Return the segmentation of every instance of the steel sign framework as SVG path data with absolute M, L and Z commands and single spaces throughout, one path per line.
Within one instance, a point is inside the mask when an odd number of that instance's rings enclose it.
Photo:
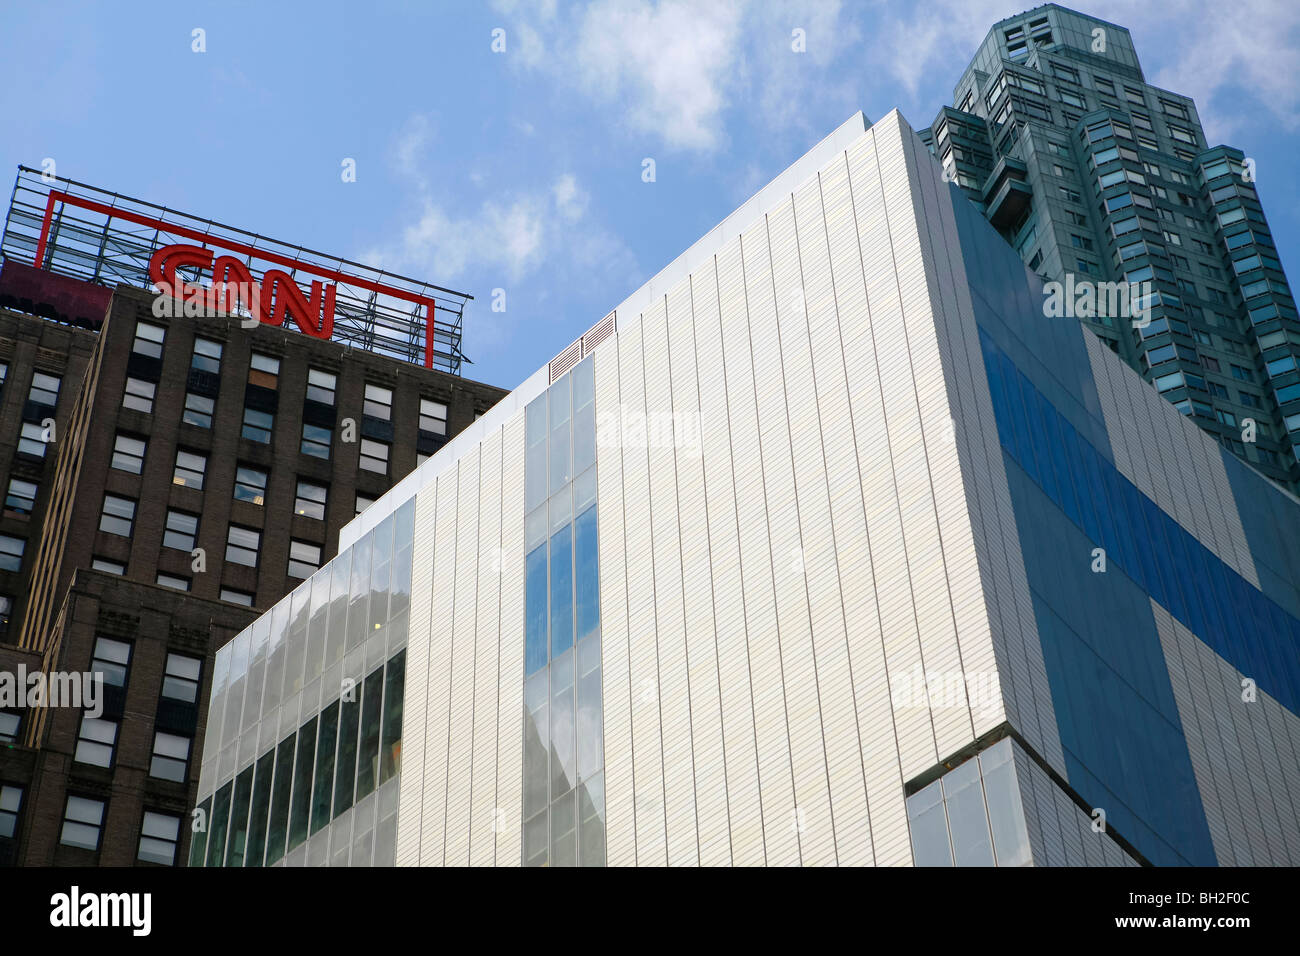
M 455 374 L 462 373 L 461 329 L 464 306 L 473 296 L 297 246 L 26 167 L 20 165 L 6 219 L 0 251 L 5 260 L 34 264 L 38 268 L 107 287 L 122 283 L 144 288 L 153 287 L 148 267 L 157 249 L 177 243 L 194 244 L 228 255 L 237 255 L 255 276 L 273 268 L 284 270 L 296 281 L 324 280 L 335 284 L 335 318 L 332 338 L 340 343 Z M 179 272 L 191 283 L 202 278 L 196 268 Z

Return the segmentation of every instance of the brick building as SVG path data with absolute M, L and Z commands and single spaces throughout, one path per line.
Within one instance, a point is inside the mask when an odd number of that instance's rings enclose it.
M 348 341 L 330 340 L 234 316 L 193 317 L 156 315 L 154 293 L 127 284 L 95 289 L 107 303 L 104 319 L 64 313 L 68 277 L 27 267 L 14 259 L 12 209 L 0 293 L 0 469 L 6 495 L 0 534 L 0 678 L 20 670 L 103 675 L 102 707 L 26 706 L 0 696 L 0 865 L 122 865 L 184 862 L 189 846 L 188 808 L 193 806 L 215 650 L 336 554 L 340 528 L 505 395 L 504 391 Z

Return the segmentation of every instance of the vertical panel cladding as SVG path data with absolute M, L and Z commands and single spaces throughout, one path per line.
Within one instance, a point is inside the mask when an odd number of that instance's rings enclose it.
M 735 460 L 746 462 L 746 468 L 735 471 L 743 589 L 753 682 L 754 706 L 767 863 L 771 865 L 798 864 L 799 853 L 790 734 L 785 701 L 780 624 L 777 611 L 766 483 L 773 453 L 764 447 L 764 430 L 772 431 L 773 423 L 763 420 L 764 409 L 773 416 L 768 395 L 779 388 L 780 373 L 771 326 L 775 320 L 765 224 L 761 221 L 741 237 L 736 257 L 719 256 L 723 335 Z
M 632 720 L 632 741 L 637 853 L 637 864 L 663 865 L 666 861 L 664 792 L 657 638 L 654 596 L 653 542 L 650 515 L 650 484 L 648 452 L 643 428 L 626 428 L 623 440 L 623 487 L 626 528 L 627 614 Z M 619 332 L 621 396 L 625 413 L 634 420 L 645 413 L 645 373 L 641 318 L 629 321 Z
M 675 451 L 686 664 L 688 668 L 689 705 L 699 859 L 704 866 L 729 864 L 731 860 L 724 749 L 712 585 L 702 441 L 702 415 L 696 353 L 695 295 L 708 296 L 712 301 L 712 313 L 716 318 L 716 291 L 712 282 L 701 279 L 701 272 L 712 278 L 711 262 L 679 292 L 668 296 L 668 340 L 676 444 Z
M 867 510 L 867 524 L 888 672 L 896 677 L 924 668 L 908 569 L 900 507 L 902 492 L 913 493 L 896 483 L 892 444 L 894 435 L 907 464 L 906 432 L 916 433 L 916 406 L 913 392 L 910 424 L 904 402 L 911 391 L 910 376 L 903 378 L 894 356 L 898 343 L 904 342 L 898 284 L 893 263 L 881 178 L 883 174 L 901 175 L 902 169 L 883 170 L 877 164 L 874 135 L 869 150 L 850 151 L 849 175 L 857 222 L 870 320 L 863 332 L 845 339 L 845 355 L 854 420 L 862 426 L 857 431 L 859 464 Z M 910 701 L 893 709 L 903 774 L 906 779 L 935 764 L 939 760 L 933 724 L 925 702 Z M 887 419 L 891 410 L 902 417 L 901 422 Z M 886 360 L 877 361 L 877 341 Z M 904 470 L 903 481 L 916 478 Z
M 636 845 L 631 707 L 632 701 L 628 636 L 628 603 L 626 565 L 625 508 L 623 482 L 620 368 L 628 341 L 621 332 L 605 343 L 594 357 L 595 403 L 598 417 L 597 446 L 598 521 L 602 654 L 602 689 L 604 718 L 607 862 L 611 865 L 628 865 L 636 863 Z
M 765 862 L 765 852 L 753 696 L 744 604 L 729 398 L 730 387 L 720 316 L 720 302 L 723 291 L 718 278 L 720 269 L 728 269 L 727 296 L 734 301 L 738 282 L 738 242 L 732 242 L 714 262 L 699 270 L 693 278 L 695 328 L 701 412 L 701 431 L 713 607 L 724 754 L 730 854 L 734 864 L 749 866 Z M 728 314 L 735 314 L 735 302 L 728 303 Z
M 818 615 L 824 625 L 820 634 L 813 619 L 812 590 L 816 585 L 820 596 L 835 585 L 832 538 L 826 500 L 819 425 L 809 349 L 806 292 L 800 266 L 792 198 L 772 210 L 767 218 L 775 312 L 770 347 L 777 349 L 778 394 L 769 399 L 770 413 L 778 426 L 764 431 L 764 452 L 771 452 L 772 473 L 767 485 L 778 611 L 781 628 L 786 700 L 790 721 L 801 861 L 806 865 L 835 864 L 838 824 L 831 800 L 832 781 L 828 766 L 826 721 L 838 716 L 839 726 L 853 728 L 852 698 L 839 698 L 840 714 L 834 714 L 823 694 L 832 651 L 823 645 L 831 643 L 842 649 L 843 635 L 828 631 L 825 612 Z M 843 627 L 835 587 L 833 627 Z M 766 422 L 768 413 L 760 406 L 760 420 Z M 819 611 L 831 601 L 820 601 Z
M 1256 691 L 1255 700 L 1243 700 L 1243 675 L 1153 600 L 1152 607 L 1170 671 L 1180 719 L 1186 730 L 1198 787 L 1211 827 L 1211 835 L 1219 862 L 1226 865 L 1295 865 L 1300 856 L 1300 823 L 1295 786 L 1300 775 L 1291 741 L 1300 731 L 1300 720 L 1264 691 Z
M 661 726 L 667 729 L 661 736 L 666 836 L 666 860 L 671 865 L 691 865 L 699 862 L 689 695 L 674 446 L 673 409 L 666 299 L 661 299 L 645 312 L 642 322 L 649 471 L 649 508 L 652 551 L 654 618 L 656 623 L 658 703 Z M 671 297 L 677 310 L 689 301 L 689 288 L 684 281 Z
M 896 286 L 881 282 L 883 299 L 872 297 L 874 320 L 878 301 L 885 306 L 876 334 L 877 347 L 889 342 L 906 357 L 898 362 L 882 362 L 881 376 L 908 571 L 924 668 L 946 676 L 962 674 L 935 501 L 937 488 L 952 500 L 965 498 L 958 474 L 932 472 L 941 464 L 930 460 L 930 446 L 940 445 L 950 420 L 926 277 L 926 255 L 922 250 L 912 192 L 915 179 L 903 147 L 902 130 L 896 121 L 875 134 Z M 931 701 L 931 713 L 939 754 L 952 753 L 973 738 L 973 728 L 965 693 L 945 693 L 941 702 Z M 936 483 L 946 478 L 948 487 Z M 943 682 L 955 686 L 958 680 Z
M 524 668 L 524 522 L 525 414 L 521 411 L 503 426 L 501 448 L 501 511 L 499 544 L 501 564 L 498 631 L 499 660 L 496 709 L 495 812 L 498 823 L 495 835 L 495 865 L 519 865 L 521 861 L 523 672 Z
M 434 489 L 427 489 L 416 496 L 412 582 L 403 713 L 407 729 L 404 733 L 403 770 L 400 779 L 397 849 L 396 863 L 403 866 L 419 864 L 426 740 L 419 729 L 424 727 L 427 709 L 429 662 L 432 621 L 432 591 L 435 527 L 437 497 Z
M 455 591 L 458 517 L 458 486 L 460 463 L 444 472 L 437 479 L 437 509 L 439 534 L 435 537 L 432 583 L 432 622 L 430 630 L 425 733 L 425 762 L 420 861 L 421 865 L 443 865 L 446 823 L 448 738 L 451 721 L 451 697 L 453 604 Z
M 954 267 L 961 265 L 955 225 L 951 218 L 949 192 L 936 175 L 932 161 L 914 135 L 904 130 L 904 146 L 912 172 L 913 192 L 921 245 L 928 262 L 933 323 L 917 330 L 927 349 L 933 333 L 935 351 L 942 361 L 938 381 L 918 382 L 918 393 L 931 395 L 933 411 L 947 415 L 949 420 L 936 422 L 926 415 L 925 434 L 949 591 L 962 668 L 968 684 L 979 691 L 969 702 L 976 737 L 1008 718 L 1000 689 L 991 620 L 993 595 L 985 592 L 988 557 L 977 555 L 975 526 L 984 520 L 982 509 L 987 492 L 976 485 L 989 482 L 985 443 L 995 430 L 987 397 L 981 404 L 979 392 L 987 390 L 987 378 L 973 379 L 971 361 L 979 350 L 969 319 L 974 313 L 959 306 Z M 973 450 L 981 459 L 978 467 L 961 467 L 962 455 L 970 462 Z M 965 406 L 977 406 L 989 417 L 981 417 Z
M 454 591 L 451 612 L 453 623 L 450 674 L 450 720 L 448 736 L 446 831 L 444 859 L 446 865 L 463 866 L 468 864 L 469 849 L 471 774 L 475 714 L 474 701 L 475 648 L 479 543 L 479 514 L 481 446 L 477 446 L 460 459 L 457 508 Z
M 477 538 L 478 568 L 474 641 L 473 740 L 471 760 L 469 860 L 471 865 L 492 865 L 495 861 L 497 813 L 496 788 L 498 721 L 497 715 L 500 660 L 500 595 L 502 574 L 505 569 L 501 547 L 501 524 L 503 507 L 517 507 L 517 499 L 504 500 L 502 494 L 502 435 L 497 431 L 481 444 L 479 503 L 479 526 Z
M 873 860 L 880 865 L 906 865 L 912 860 L 888 672 L 879 615 L 865 505 L 869 489 L 880 485 L 862 465 L 870 460 L 863 451 L 880 419 L 870 416 L 871 377 L 869 323 L 862 248 L 848 173 L 849 158 L 871 157 L 871 133 L 850 149 L 843 163 L 837 161 L 821 178 L 821 202 L 826 234 L 804 229 L 800 211 L 800 245 L 812 259 L 814 246 L 826 243 L 838 322 L 811 312 L 810 323 L 832 513 L 836 536 L 837 562 L 842 574 L 842 594 L 869 812 Z M 866 408 L 853 398 L 859 391 L 866 397 Z
M 839 339 L 838 304 L 827 243 L 827 221 L 822 209 L 823 181 L 832 179 L 833 200 L 841 213 L 838 225 L 842 232 L 848 194 L 842 156 L 832 166 L 831 174 L 809 182 L 794 194 L 795 227 L 800 271 L 807 305 L 799 360 L 793 354 L 787 368 L 797 361 L 803 369 L 790 380 L 810 382 L 814 388 L 788 388 L 792 419 L 811 419 L 810 427 L 792 427 L 791 437 L 801 502 L 801 532 L 818 669 L 831 800 L 834 813 L 836 859 L 843 865 L 864 865 L 874 862 L 863 759 L 862 709 L 857 699 L 850 642 L 848 596 L 871 588 L 864 525 L 853 450 L 853 435 Z M 862 321 L 861 296 L 849 305 L 851 321 Z M 889 735 L 892 741 L 891 727 L 873 728 Z

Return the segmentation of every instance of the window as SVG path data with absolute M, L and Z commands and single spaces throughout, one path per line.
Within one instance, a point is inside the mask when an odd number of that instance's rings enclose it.
M 103 801 L 69 794 L 67 799 L 60 839 L 60 844 L 94 851 L 98 850 L 105 806 Z
M 219 373 L 223 347 L 221 343 L 203 338 L 195 338 L 191 363 L 191 368 L 201 371 L 214 374 Z
M 146 440 L 119 433 L 115 437 L 114 449 L 111 461 L 112 468 L 135 474 L 141 474 L 146 446 Z
M 355 504 L 355 514 L 361 514 L 367 508 L 374 503 L 375 499 L 357 492 Z
M 164 328 L 144 322 L 137 322 L 132 349 L 135 353 L 154 358 L 161 358 L 165 332 Z
M 301 453 L 324 459 L 329 460 L 332 435 L 329 429 L 304 422 L 302 429 L 302 438 L 300 448 Z
M 92 569 L 95 570 L 120 576 L 125 575 L 126 567 L 124 564 L 101 557 L 92 557 Z
M 7 595 L 0 595 L 0 640 L 5 639 L 9 629 L 12 613 L 13 605 L 12 598 Z
M 20 570 L 26 543 L 25 539 L 9 535 L 0 535 L 0 570 L 16 571 Z
M 181 591 L 188 592 L 191 587 L 191 582 L 189 578 L 182 577 L 159 572 L 156 578 L 157 585 Z
M 170 866 L 174 865 L 179 839 L 181 818 L 174 815 L 145 810 L 137 853 L 137 860 Z
M 199 689 L 199 681 L 201 669 L 201 661 L 197 658 L 169 652 L 166 661 L 161 697 L 197 704 Z
M 223 587 L 220 592 L 220 600 L 243 606 L 252 607 L 254 599 L 252 594 L 229 588 Z
M 7 378 L 8 367 L 8 363 L 0 362 L 0 388 L 2 388 Z
M 386 421 L 391 420 L 392 391 L 387 388 L 367 383 L 365 387 L 363 413 L 371 417 Z
M 25 515 L 29 515 L 33 512 L 38 491 L 38 487 L 36 483 L 16 478 L 11 478 L 9 484 L 4 506 L 5 511 Z
M 148 381 L 127 377 L 122 406 L 126 408 L 151 414 L 156 385 Z
M 1228 411 L 1221 409 L 1216 409 L 1215 413 L 1218 421 L 1223 424 L 1234 427 L 1238 424 L 1235 415 Z
M 78 762 L 106 768 L 111 768 L 118 730 L 118 722 L 83 715 L 80 726 L 74 759 Z
M 16 713 L 0 711 L 0 744 L 7 744 L 16 742 L 21 721 L 21 715 Z M 3 830 L 3 820 L 0 818 L 0 836 L 11 835 L 13 833 L 5 834 Z M 1 804 L 0 809 L 4 809 Z
M 329 405 L 335 405 L 336 378 L 334 374 L 309 367 L 306 394 L 307 399 Z
M 253 352 L 250 360 L 249 383 L 258 386 L 274 390 L 278 388 L 278 377 L 280 366 L 280 362 L 278 358 L 261 353 Z
M 158 731 L 155 734 L 150 771 L 150 776 L 182 783 L 186 780 L 191 739 L 185 737 Z
M 422 398 L 420 407 L 419 430 L 438 435 L 447 435 L 447 407 L 444 403 Z
M 1210 393 L 1214 397 L 1227 400 L 1229 397 L 1229 393 L 1226 387 L 1214 381 L 1208 381 L 1207 386 Z
M 206 463 L 206 456 L 201 454 L 178 449 L 175 463 L 173 479 L 174 484 L 201 490 L 203 486 Z
M 99 526 L 100 530 L 111 534 L 130 537 L 132 533 L 135 505 L 135 501 L 110 494 L 106 494 L 104 499 Z
M 327 496 L 327 488 L 323 486 L 299 479 L 297 483 L 297 489 L 294 510 L 295 514 L 324 521 Z
M 23 789 L 19 787 L 10 785 L 0 786 L 0 838 L 13 838 L 17 831 L 17 820 L 22 801 Z M 0 725 L 0 741 L 3 741 L 3 725 Z M 4 717 L 10 715 L 0 715 L 0 720 Z
M 187 392 L 182 417 L 182 422 L 209 429 L 212 425 L 212 420 L 215 403 L 213 398 Z
M 1216 358 L 1209 356 L 1201 356 L 1202 363 L 1207 370 L 1215 372 L 1220 372 L 1221 370 L 1220 364 Z
M 245 406 L 243 418 L 242 436 L 253 441 L 269 445 L 275 416 L 271 413 L 251 408 Z
M 229 528 L 225 558 L 228 562 L 256 568 L 260 544 L 260 531 L 254 529 L 231 524 Z
M 162 546 L 173 548 L 187 552 L 192 552 L 196 546 L 196 540 L 197 528 L 199 519 L 197 515 L 177 510 L 168 509 Z
M 36 423 L 24 422 L 21 427 L 20 437 L 17 451 L 35 457 L 43 458 L 47 449 L 46 434 L 44 427 Z
M 321 559 L 321 546 L 300 540 L 292 539 L 291 544 L 288 565 L 288 573 L 290 577 L 306 579 L 319 568 Z
M 1239 393 L 1240 403 L 1248 407 L 1257 408 L 1263 408 L 1260 397 L 1248 392 L 1240 391 Z
M 40 372 L 35 372 L 28 396 L 27 401 L 52 408 L 56 406 L 61 381 L 60 377 Z
M 233 494 L 235 500 L 244 501 L 260 506 L 264 505 L 268 476 L 267 472 L 259 469 L 244 465 L 238 465 Z
M 389 446 L 385 443 L 363 438 L 360 443 L 360 460 L 359 465 L 361 469 L 381 474 L 387 474 L 388 466 Z
M 131 644 L 105 637 L 97 637 L 93 652 L 90 669 L 92 673 L 99 674 L 104 684 L 121 688 L 125 687 L 129 668 L 131 653 Z
M 1243 381 L 1251 381 L 1252 377 L 1249 371 L 1243 367 L 1234 364 L 1230 366 L 1232 375 L 1236 379 Z

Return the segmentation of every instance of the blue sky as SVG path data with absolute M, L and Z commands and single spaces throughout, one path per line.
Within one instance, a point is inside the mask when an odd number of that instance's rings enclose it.
M 55 159 L 58 174 L 472 293 L 465 323 L 466 376 L 514 387 L 858 108 L 874 119 L 896 106 L 915 127 L 928 125 L 991 24 L 1032 4 L 952 0 L 912 2 L 597 0 L 591 4 L 415 2 L 28 4 L 0 0 L 0 57 L 8 79 L 0 88 L 0 177 L 10 184 L 17 164 Z M 1149 82 L 1195 97 L 1211 143 L 1229 142 L 1256 159 L 1259 189 L 1289 275 L 1300 280 L 1300 4 L 1289 1 L 1129 3 L 1100 0 L 1076 8 L 1130 27 Z M 791 30 L 806 31 L 806 54 L 791 51 Z M 341 163 L 356 160 L 356 183 L 342 182 Z M 205 30 L 206 53 L 191 51 L 193 29 Z M 493 289 L 505 289 L 505 312 L 490 311 Z M 493 30 L 504 29 L 505 52 L 492 52 Z M 646 158 L 655 160 L 655 182 L 641 178 Z

